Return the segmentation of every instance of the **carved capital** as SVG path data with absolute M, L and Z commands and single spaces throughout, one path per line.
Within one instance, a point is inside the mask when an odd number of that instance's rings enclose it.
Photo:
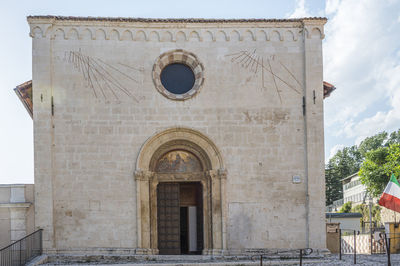
M 218 169 L 218 178 L 222 179 L 226 179 L 227 177 L 227 173 L 226 169 Z
M 149 171 L 144 171 L 139 169 L 137 170 L 136 170 L 134 174 L 135 180 L 145 181 L 149 181 L 154 175 L 154 173 Z
M 208 176 L 212 179 L 226 179 L 227 175 L 227 171 L 224 169 L 219 169 L 217 170 L 209 170 L 207 173 Z

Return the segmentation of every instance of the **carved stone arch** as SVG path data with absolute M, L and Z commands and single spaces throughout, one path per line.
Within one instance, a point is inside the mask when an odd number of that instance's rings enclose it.
M 81 33 L 81 39 L 86 40 L 92 40 L 94 39 L 94 35 L 91 29 L 87 28 L 85 28 Z
M 276 30 L 273 30 L 270 34 L 270 40 L 273 41 L 283 41 L 283 38 L 280 32 Z
M 324 38 L 324 35 L 320 28 L 316 27 L 314 27 L 311 32 L 311 38 L 315 38 L 322 39 Z
M 229 37 L 226 33 L 225 31 L 221 30 L 219 30 L 216 34 L 216 40 L 219 41 L 229 41 Z
M 146 33 L 142 30 L 140 30 L 136 32 L 135 39 L 133 40 L 138 41 L 147 41 L 147 37 Z
M 67 39 L 70 40 L 78 40 L 79 38 L 79 34 L 76 28 L 71 28 L 68 32 L 66 36 Z
M 203 35 L 204 35 L 204 41 L 215 41 L 215 37 L 213 33 L 211 31 L 207 30 L 208 31 L 205 31 Z
M 153 41 L 160 42 L 161 39 L 159 33 L 156 31 L 151 31 L 149 34 L 148 41 Z
M 157 187 L 160 182 L 198 182 L 202 185 L 203 191 L 203 217 L 204 227 L 203 236 L 204 242 L 202 254 L 221 254 L 226 248 L 226 200 L 225 196 L 226 192 L 226 173 L 221 153 L 214 143 L 206 136 L 198 131 L 187 128 L 172 128 L 156 134 L 147 140 L 142 147 L 137 158 L 135 176 L 136 183 L 137 211 L 137 254 L 158 254 L 157 215 Z M 156 171 L 157 162 L 165 155 L 175 151 L 183 151 L 193 154 L 200 162 L 202 171 L 186 173 L 173 172 L 171 173 L 161 173 Z
M 242 37 L 238 31 L 237 30 L 233 30 L 230 34 L 230 39 L 233 41 L 239 41 L 243 38 Z
M 64 30 L 61 28 L 60 28 L 56 29 L 56 30 L 52 36 L 52 39 L 64 39 L 62 40 L 66 39 L 66 36 Z
M 107 36 L 106 32 L 102 29 L 97 29 L 95 32 L 95 39 L 98 40 L 106 40 L 108 39 Z
M 290 42 L 295 41 L 295 37 L 292 31 L 290 30 L 286 30 L 284 34 L 284 40 Z
M 263 30 L 258 30 L 256 33 L 256 40 L 259 41 L 268 41 L 268 37 L 267 33 Z
M 202 39 L 198 32 L 196 31 L 191 31 L 189 35 L 189 41 L 202 41 Z
M 212 168 L 209 158 L 204 150 L 196 144 L 190 141 L 182 139 L 178 139 L 176 140 L 172 140 L 164 144 L 155 151 L 151 160 L 149 168 L 151 171 L 155 171 L 157 163 L 163 155 L 175 150 L 183 150 L 189 152 L 195 156 L 199 161 L 203 170 L 211 170 Z
M 169 31 L 164 31 L 163 33 L 162 31 L 161 37 L 161 41 L 166 42 L 172 42 L 173 40 L 173 34 Z
M 180 41 L 184 42 L 187 41 L 187 37 L 185 32 L 181 31 L 178 31 L 175 36 L 175 39 L 177 42 Z
M 109 39 L 112 40 L 118 40 L 118 41 L 120 40 L 120 36 L 121 36 L 119 31 L 116 29 L 112 29 L 110 32 L 109 37 L 110 35 Z
M 243 35 L 243 40 L 251 41 L 255 41 L 256 40 L 253 32 L 249 30 L 246 30 Z
M 32 29 L 31 30 L 30 36 L 33 38 L 41 38 L 43 37 L 43 33 L 42 29 L 38 26 L 36 26 Z
M 132 41 L 133 39 L 133 35 L 132 31 L 131 31 L 127 29 L 127 30 L 124 31 L 121 36 L 121 40 L 124 41 Z
M 148 139 L 142 147 L 139 153 L 136 164 L 136 169 L 143 171 L 150 171 L 150 162 L 153 155 L 156 151 L 161 146 L 160 143 L 164 144 L 174 140 L 185 140 L 195 144 L 202 149 L 205 153 L 211 155 L 209 156 L 210 162 L 210 170 L 225 169 L 222 156 L 219 150 L 213 142 L 201 132 L 192 129 L 184 128 L 176 127 L 178 128 L 172 128 L 161 132 Z
M 48 26 L 47 27 L 43 32 L 44 32 L 43 38 L 44 36 L 46 39 L 47 36 L 51 36 L 52 28 L 52 26 L 50 25 Z

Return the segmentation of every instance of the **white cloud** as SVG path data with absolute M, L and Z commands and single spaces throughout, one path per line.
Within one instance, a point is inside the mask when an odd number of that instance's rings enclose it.
M 326 101 L 325 116 L 327 131 L 334 136 L 354 139 L 356 143 L 367 137 L 384 130 L 392 131 L 400 127 L 400 57 L 399 53 L 400 33 L 400 28 L 397 22 L 400 9 L 400 1 L 381 0 L 383 1 L 367 0 L 362 1 L 354 0 L 327 0 L 326 5 L 326 14 L 330 15 L 330 20 L 327 25 L 325 32 L 327 37 L 324 46 L 324 79 L 334 84 L 338 88 Z
M 296 18 L 309 17 L 311 16 L 309 11 L 306 9 L 305 4 L 305 0 L 296 0 L 296 7 L 293 13 L 287 15 L 287 17 L 292 18 Z
M 326 164 L 337 152 L 338 151 L 344 148 L 345 146 L 346 145 L 338 144 L 334 146 L 330 149 L 329 157 L 326 158 Z
M 326 6 L 325 11 L 327 15 L 329 15 L 336 12 L 339 6 L 340 2 L 340 0 L 327 0 L 326 2 Z

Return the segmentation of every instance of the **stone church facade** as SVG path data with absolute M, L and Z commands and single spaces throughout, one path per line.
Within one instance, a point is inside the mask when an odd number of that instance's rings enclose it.
M 313 248 L 325 250 L 325 204 L 323 113 L 322 46 L 325 18 L 238 20 L 177 19 L 146 19 L 33 16 L 28 18 L 33 42 L 33 109 L 35 165 L 35 227 L 44 229 L 43 244 L 47 253 L 87 253 L 106 252 L 137 254 L 241 254 L 260 249 Z

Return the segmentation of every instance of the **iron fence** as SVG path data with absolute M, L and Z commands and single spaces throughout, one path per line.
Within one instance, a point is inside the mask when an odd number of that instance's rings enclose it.
M 35 257 L 42 254 L 42 228 L 36 231 L 13 243 L 1 249 L 0 250 L 0 258 L 1 266 L 16 266 L 23 265 Z
M 273 252 L 269 253 L 265 253 L 257 255 L 251 256 L 252 260 L 258 259 L 259 257 L 260 265 L 261 266 L 263 266 L 263 262 L 271 256 L 280 254 L 280 252 L 285 253 L 292 253 L 290 252 L 298 253 L 299 259 L 299 265 L 302 266 L 303 264 L 303 259 L 312 254 L 313 253 L 313 249 L 309 248 L 305 248 L 303 249 L 296 249 L 281 251 Z

